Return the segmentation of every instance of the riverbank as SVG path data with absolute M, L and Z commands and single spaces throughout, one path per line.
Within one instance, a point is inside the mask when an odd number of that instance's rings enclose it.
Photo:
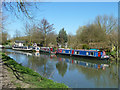
M 2 87 L 5 88 L 68 88 L 68 86 L 64 85 L 66 84 L 60 83 L 54 82 L 54 81 L 43 77 L 39 74 L 35 72 L 27 67 L 25 67 L 20 64 L 19 64 L 11 58 L 6 55 L 1 53 L 2 55 L 2 61 L 1 59 L 2 67 L 2 72 L 4 72 L 2 76 L 3 80 L 2 78 Z

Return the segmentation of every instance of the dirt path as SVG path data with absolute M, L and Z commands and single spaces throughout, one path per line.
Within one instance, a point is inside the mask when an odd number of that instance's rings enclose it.
M 13 72 L 10 71 L 10 68 L 9 68 L 3 64 L 2 60 L 0 58 L 0 89 L 11 88 L 19 88 L 17 87 L 24 88 L 29 88 L 30 86 L 30 85 L 19 80 L 14 76 Z
M 8 67 L 4 65 L 3 64 L 1 59 L 0 61 L 0 82 L 1 80 L 0 85 L 0 89 L 5 88 L 14 88 L 16 87 L 12 84 L 14 83 L 11 83 L 11 79 L 9 75 L 10 75 L 10 72 L 8 72 Z

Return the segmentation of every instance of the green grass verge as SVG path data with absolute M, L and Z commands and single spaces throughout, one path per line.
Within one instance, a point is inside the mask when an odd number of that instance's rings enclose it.
M 2 54 L 2 59 L 5 64 L 6 65 L 8 65 L 6 66 L 13 68 L 10 70 L 15 72 L 14 73 L 16 72 L 20 74 L 21 75 L 19 76 L 17 77 L 22 80 L 22 81 L 31 85 L 35 87 L 36 88 L 68 88 L 68 86 L 64 85 L 66 84 L 60 83 L 54 82 L 54 81 L 43 77 L 39 74 L 36 72 L 35 72 L 31 69 L 27 67 L 25 67 L 20 64 L 19 64 L 11 58 L 7 56 L 4 54 Z M 25 79 L 22 79 L 22 77 L 23 77 Z M 20 76 L 21 76 L 22 76 L 21 78 Z

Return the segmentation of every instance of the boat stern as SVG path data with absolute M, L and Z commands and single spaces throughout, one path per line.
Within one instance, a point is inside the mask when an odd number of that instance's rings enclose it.
M 102 58 L 100 59 L 104 60 L 108 60 L 110 57 L 107 55 L 105 55 L 100 57 Z

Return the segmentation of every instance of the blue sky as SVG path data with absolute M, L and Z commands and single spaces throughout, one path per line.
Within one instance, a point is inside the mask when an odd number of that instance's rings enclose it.
M 60 30 L 64 27 L 67 33 L 75 35 L 77 30 L 79 26 L 82 26 L 94 21 L 95 17 L 99 15 L 113 15 L 114 17 L 118 17 L 118 3 L 116 2 L 46 2 L 42 3 L 37 3 L 39 9 L 33 8 L 31 8 L 32 13 L 36 19 L 36 22 L 40 22 L 40 20 L 44 18 L 47 19 L 50 24 L 54 24 L 55 31 L 58 35 L 59 30 Z M 15 17 L 13 14 L 9 13 L 5 10 L 3 8 L 3 15 L 8 16 L 7 20 L 6 21 L 8 24 L 5 26 L 7 30 L 12 37 L 16 29 L 24 33 L 25 32 L 23 28 L 25 20 L 26 22 L 27 20 L 25 17 L 24 20 L 20 20 L 16 18 Z M 23 15 L 22 17 L 24 17 Z M 23 35 L 25 34 L 21 34 Z

